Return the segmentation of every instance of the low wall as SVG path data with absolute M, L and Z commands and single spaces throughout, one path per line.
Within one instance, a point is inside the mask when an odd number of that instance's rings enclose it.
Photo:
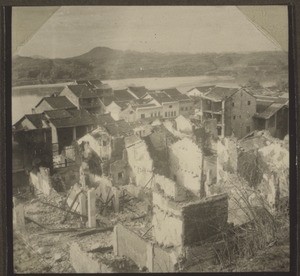
M 145 267 L 151 272 L 173 272 L 177 269 L 175 268 L 177 259 L 176 256 L 172 250 L 167 250 L 163 249 L 156 245 L 151 242 L 144 239 L 132 231 L 120 224 L 117 224 L 114 229 L 114 251 L 115 255 L 120 256 L 125 256 L 131 259 L 141 268 Z
M 79 244 L 75 242 L 71 244 L 70 249 L 70 261 L 74 269 L 77 273 L 105 273 L 114 272 L 111 267 L 103 263 L 98 259 L 92 257 L 92 254 L 90 254 L 84 251 L 80 248 Z

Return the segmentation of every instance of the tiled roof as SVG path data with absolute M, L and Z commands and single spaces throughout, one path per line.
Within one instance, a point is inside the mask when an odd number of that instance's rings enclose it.
M 133 86 L 129 86 L 128 88 L 137 98 L 141 98 L 145 96 L 147 94 L 148 90 L 148 89 L 143 86 L 139 86 L 137 87 Z
M 108 112 L 107 114 L 101 114 L 95 115 L 97 124 L 100 126 L 105 126 L 103 125 L 111 124 L 115 123 L 115 121 Z
M 164 92 L 175 101 L 182 101 L 191 100 L 187 95 L 183 94 L 175 88 L 170 88 L 172 89 L 165 89 Z
M 281 109 L 283 107 L 287 105 L 280 103 L 272 103 L 271 105 L 266 108 L 263 112 L 255 114 L 254 117 L 258 118 L 267 119 L 268 119 Z
M 79 110 L 70 110 L 69 113 L 73 116 L 71 117 L 63 118 L 49 119 L 50 121 L 55 127 L 60 128 L 68 127 L 83 126 L 91 125 L 96 124 L 96 120 L 95 117 L 90 114 L 90 113 L 83 109 Z
M 205 86 L 202 86 L 194 87 L 201 92 L 205 93 L 208 92 L 216 86 L 214 85 L 209 85 Z M 192 90 L 195 88 L 191 89 Z
M 123 90 L 114 90 L 113 94 L 116 100 L 119 101 L 128 101 L 128 102 L 136 99 L 135 98 L 135 97 L 129 93 L 126 89 L 121 89 Z
M 123 120 L 118 120 L 120 121 L 116 121 L 112 124 L 109 124 L 105 126 L 106 129 L 110 135 L 115 136 L 129 136 L 133 134 L 133 130 L 131 126 L 125 121 Z
M 79 84 L 81 85 L 68 85 L 67 87 L 71 90 L 74 95 L 79 98 L 94 98 L 98 96 L 91 90 L 90 90 L 88 86 L 83 84 Z
M 45 119 L 43 114 L 28 114 L 24 116 L 37 128 L 42 128 L 43 125 L 42 120 L 43 119 Z
M 165 93 L 160 91 L 156 92 L 151 92 L 148 94 L 158 102 L 161 104 L 163 103 L 174 102 L 174 100 L 169 96 Z
M 92 80 L 89 80 L 90 83 L 96 87 L 103 85 L 103 84 L 100 80 L 96 79 Z
M 76 107 L 73 103 L 69 101 L 67 97 L 63 96 L 52 96 L 50 97 L 46 97 L 42 98 L 38 104 L 35 107 L 39 106 L 42 101 L 46 101 L 53 109 L 63 109 L 76 108 Z
M 237 92 L 240 88 L 236 88 L 218 87 L 214 87 L 212 90 L 207 93 L 206 93 L 204 97 L 209 99 L 213 101 L 222 101 L 225 99 L 230 97 Z
M 44 114 L 50 119 L 51 117 L 51 119 L 68 118 L 72 117 L 72 115 L 67 111 L 63 109 L 59 109 L 61 110 L 57 110 L 45 111 Z

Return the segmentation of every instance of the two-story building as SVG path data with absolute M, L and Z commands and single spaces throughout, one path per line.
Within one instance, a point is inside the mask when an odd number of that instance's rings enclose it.
M 163 91 L 171 98 L 175 101 L 178 101 L 179 103 L 179 114 L 177 115 L 189 116 L 193 114 L 194 114 L 194 104 L 193 100 L 189 97 L 187 95 L 183 94 L 175 88 L 172 88 L 168 89 L 164 89 Z
M 174 118 L 178 116 L 179 112 L 179 102 L 170 97 L 169 95 L 162 91 L 156 91 L 152 92 L 149 92 L 144 98 L 150 99 L 152 98 L 157 106 L 160 105 L 162 108 L 162 118 Z
M 64 96 L 68 98 L 78 109 L 85 109 L 92 113 L 100 113 L 104 111 L 102 110 L 101 109 L 101 103 L 100 99 L 96 93 L 90 88 L 85 84 L 78 84 L 80 85 L 74 84 L 76 85 L 68 85 L 61 91 L 60 96 Z
M 242 138 L 254 129 L 253 116 L 256 112 L 256 98 L 243 88 L 215 87 L 203 96 L 201 98 L 201 103 L 202 121 L 214 118 L 217 120 L 217 127 L 218 135 L 223 136 L 221 137 L 234 135 L 238 138 Z

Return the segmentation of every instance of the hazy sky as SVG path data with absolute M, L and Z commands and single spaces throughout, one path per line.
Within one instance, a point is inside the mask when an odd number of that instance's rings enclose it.
M 145 52 L 187 52 L 191 53 L 214 52 L 268 51 L 273 50 L 280 50 L 280 48 L 268 39 L 234 6 L 213 7 L 189 6 L 168 7 L 164 6 L 132 7 L 111 6 L 77 7 L 61 7 L 35 34 L 25 45 L 19 48 L 17 54 L 27 56 L 38 55 L 46 57 L 69 57 L 82 54 L 99 45 L 122 50 L 133 50 Z M 39 8 L 35 8 L 37 15 Z

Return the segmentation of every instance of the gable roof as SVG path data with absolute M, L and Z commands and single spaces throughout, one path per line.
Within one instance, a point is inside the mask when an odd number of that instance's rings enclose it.
M 87 85 L 83 84 L 78 84 L 76 85 L 69 85 L 67 86 L 74 95 L 79 98 L 96 98 L 97 96 Z
M 191 100 L 187 95 L 183 94 L 175 88 L 172 88 L 168 89 L 164 89 L 163 91 L 170 97 L 175 101 L 182 101 Z
M 71 102 L 70 102 L 68 98 L 64 96 L 51 96 L 49 97 L 43 97 L 38 103 L 35 107 L 37 107 L 44 101 L 45 101 L 54 109 L 63 109 L 76 108 L 76 106 Z
M 71 117 L 59 118 L 50 118 L 49 121 L 57 128 L 73 127 L 78 126 L 84 126 L 96 124 L 96 118 L 90 114 L 90 113 L 83 109 L 79 109 L 81 110 L 69 110 Z
M 263 112 L 255 114 L 254 116 L 255 118 L 268 119 L 272 116 L 282 108 L 287 105 L 284 103 L 272 103 L 271 105 L 266 108 Z
M 97 124 L 101 126 L 104 126 L 108 124 L 112 124 L 116 122 L 115 121 L 108 112 L 107 114 L 99 114 L 95 115 Z
M 159 103 L 161 104 L 163 103 L 174 102 L 174 100 L 168 95 L 164 92 L 160 91 L 155 91 L 157 92 L 149 92 L 149 95 Z
M 137 98 L 141 98 L 143 97 L 147 94 L 148 90 L 148 89 L 144 87 L 146 86 L 129 86 L 128 88 L 132 94 L 133 93 Z
M 72 117 L 72 116 L 68 111 L 63 109 L 60 109 L 58 110 L 44 111 L 45 116 L 52 119 L 67 118 Z
M 205 86 L 200 86 L 194 87 L 201 92 L 205 93 L 208 92 L 215 87 L 217 86 L 215 85 L 209 85 Z M 194 88 L 190 90 L 190 91 L 194 89 Z
M 43 114 L 28 114 L 24 116 L 37 128 L 42 128 L 43 125 L 42 120 L 45 119 Z
M 227 98 L 229 98 L 239 90 L 240 90 L 240 88 L 236 88 L 218 87 L 214 87 L 213 89 L 206 93 L 203 97 L 209 99 L 213 101 L 222 101 Z
M 115 99 L 118 101 L 128 101 L 128 102 L 137 99 L 132 95 L 125 89 L 120 89 L 122 90 L 114 90 L 113 94 Z
M 37 113 L 39 114 L 26 114 L 18 121 L 14 124 L 14 126 L 16 129 L 17 130 L 21 130 L 24 128 L 20 127 L 19 128 L 20 123 L 25 119 L 29 120 L 36 129 L 39 129 L 43 127 L 42 119 L 43 121 L 45 118 L 43 114 L 41 113 Z

